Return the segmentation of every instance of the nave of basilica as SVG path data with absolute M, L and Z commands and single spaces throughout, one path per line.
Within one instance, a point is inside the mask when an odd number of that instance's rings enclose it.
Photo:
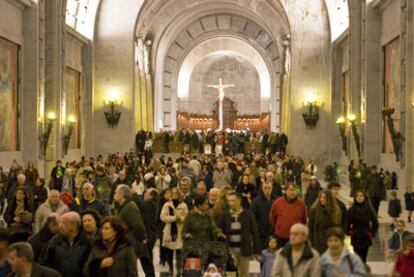
M 414 0 L 0 0 L 0 213 L 0 276 L 38 276 L 39 272 L 53 276 L 159 276 L 165 274 L 189 276 L 224 276 L 226 271 L 243 276 L 344 276 L 349 273 L 365 276 L 414 276 L 414 241 L 411 214 L 414 209 L 414 195 L 411 191 L 414 176 Z M 212 247 L 194 244 L 198 240 L 211 240 Z M 227 260 L 225 267 L 216 261 L 223 257 Z M 88 217 L 96 224 L 95 228 L 88 227 Z M 335 238 L 341 246 L 340 251 L 334 249 Z M 204 256 L 196 257 L 201 248 Z

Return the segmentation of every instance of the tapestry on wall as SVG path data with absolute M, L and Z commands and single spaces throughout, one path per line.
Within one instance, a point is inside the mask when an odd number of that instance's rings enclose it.
M 80 82 L 81 74 L 77 71 L 70 68 L 66 68 L 66 74 L 65 78 L 66 80 L 66 110 L 67 120 L 70 116 L 74 116 L 76 119 L 73 130 L 72 136 L 70 140 L 69 149 L 76 149 L 80 148 L 80 130 L 79 126 L 80 118 Z M 66 122 L 66 125 L 69 126 L 70 122 Z
M 399 37 L 389 43 L 384 47 L 384 108 L 390 107 L 395 109 L 394 118 L 399 119 L 400 117 L 400 58 L 400 42 Z M 383 152 L 390 154 L 394 153 L 394 151 L 390 134 L 388 127 L 385 121 L 383 121 Z M 396 132 L 400 130 L 400 123 L 398 119 L 394 123 L 395 128 Z
M 19 47 L 18 45 L 0 37 L 0 151 L 18 151 L 18 90 L 19 58 Z

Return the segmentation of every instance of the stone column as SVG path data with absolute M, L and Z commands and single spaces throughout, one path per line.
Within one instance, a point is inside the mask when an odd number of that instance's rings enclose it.
M 45 156 L 45 171 L 48 175 L 56 161 L 62 157 L 61 140 L 62 135 L 61 122 L 65 119 L 61 117 L 62 113 L 64 91 L 63 90 L 65 67 L 64 51 L 65 23 L 65 1 L 61 0 L 45 0 L 45 37 L 46 45 L 45 50 L 46 54 L 45 59 L 45 113 L 51 112 L 55 112 L 56 118 Z
M 382 105 L 381 100 L 382 98 L 380 94 L 382 89 L 381 63 L 382 59 L 380 59 L 382 50 L 381 47 L 381 13 L 370 5 L 366 5 L 366 17 L 365 28 L 366 28 L 364 40 L 366 41 L 365 54 L 365 64 L 364 73 L 366 81 L 365 84 L 366 100 L 364 104 L 366 108 L 365 126 L 364 155 L 364 159 L 369 165 L 378 164 L 380 161 L 381 148 L 382 132 L 381 122 L 382 124 L 381 109 Z

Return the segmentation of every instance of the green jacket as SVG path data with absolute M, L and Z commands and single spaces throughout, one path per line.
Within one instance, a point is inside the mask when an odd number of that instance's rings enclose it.
M 193 210 L 187 216 L 184 221 L 183 226 L 182 232 L 183 240 L 185 240 L 185 235 L 189 232 L 192 236 L 192 240 L 199 241 L 212 241 L 216 239 L 218 235 L 221 231 L 217 226 L 213 219 L 210 215 Z

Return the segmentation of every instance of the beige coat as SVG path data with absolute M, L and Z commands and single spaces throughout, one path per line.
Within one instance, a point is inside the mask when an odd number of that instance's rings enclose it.
M 174 250 L 183 248 L 183 243 L 181 233 L 182 235 L 183 224 L 184 220 L 188 213 L 188 208 L 185 202 L 180 203 L 175 209 L 173 203 L 174 202 L 170 201 L 166 202 L 162 208 L 160 215 L 160 218 L 162 222 L 166 223 L 165 228 L 164 226 L 163 233 L 162 246 Z M 177 221 L 177 237 L 175 241 L 172 241 L 171 232 L 171 224 Z M 170 207 L 174 209 L 175 216 L 171 216 L 169 210 Z
M 296 266 L 291 266 L 289 262 L 287 257 L 291 257 L 292 247 L 288 244 L 277 252 L 275 261 L 272 268 L 271 277 L 312 277 L 321 276 L 321 272 L 320 259 L 318 252 L 310 247 L 308 242 L 304 250 L 303 254 Z

